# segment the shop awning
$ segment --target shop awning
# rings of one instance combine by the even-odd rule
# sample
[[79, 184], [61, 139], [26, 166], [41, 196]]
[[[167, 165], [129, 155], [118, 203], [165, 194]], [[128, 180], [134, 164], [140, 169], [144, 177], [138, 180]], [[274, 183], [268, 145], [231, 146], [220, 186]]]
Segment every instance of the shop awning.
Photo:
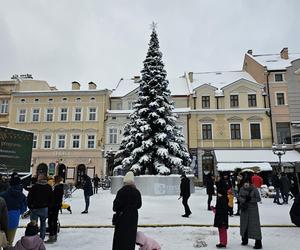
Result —
[[[237, 150], [231, 149], [233, 150], [214, 150], [215, 156], [218, 164], [219, 163], [233, 163], [231, 162], [240, 163], [265, 163], [263, 162], [271, 163], [275, 163], [279, 161], [278, 156], [274, 154], [272, 150], [265, 149], [259, 150], [255, 149], [251, 150], [252, 149], [246, 150]], [[300, 153], [294, 150], [289, 150], [291, 151], [286, 151], [285, 155], [282, 156], [282, 163], [300, 162]]]
[[234, 171], [237, 169], [254, 169], [252, 168], [258, 169], [261, 171], [272, 171], [272, 167], [271, 167], [270, 163], [263, 162], [247, 163], [232, 162], [230, 163], [217, 163], [217, 170], [222, 172], [225, 171]]

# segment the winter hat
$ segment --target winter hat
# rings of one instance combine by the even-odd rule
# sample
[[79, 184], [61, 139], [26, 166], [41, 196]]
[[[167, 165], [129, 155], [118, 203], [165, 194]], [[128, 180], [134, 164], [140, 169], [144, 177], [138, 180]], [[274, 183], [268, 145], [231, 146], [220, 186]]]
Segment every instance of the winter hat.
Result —
[[132, 171], [128, 171], [130, 172], [127, 172], [123, 179], [124, 184], [134, 184], [134, 175]]
[[21, 181], [20, 177], [16, 176], [15, 176], [11, 178], [9, 182], [11, 186], [16, 186], [21, 184]]
[[36, 221], [30, 221], [32, 222], [28, 223], [25, 231], [25, 236], [33, 236], [38, 234], [39, 230], [39, 229], [37, 225]]

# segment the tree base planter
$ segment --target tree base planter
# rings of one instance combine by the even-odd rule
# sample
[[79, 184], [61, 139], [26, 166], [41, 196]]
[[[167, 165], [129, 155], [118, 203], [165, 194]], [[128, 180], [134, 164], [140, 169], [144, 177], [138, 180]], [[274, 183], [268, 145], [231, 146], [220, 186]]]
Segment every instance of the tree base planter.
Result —
[[[167, 176], [153, 175], [146, 175], [142, 176], [134, 176], [135, 184], [141, 193], [143, 195], [156, 196], [171, 195], [175, 195], [179, 196], [180, 192], [180, 184], [181, 182], [180, 175], [171, 175]], [[119, 189], [123, 186], [123, 176], [113, 176], [111, 183], [111, 193], [116, 194]], [[190, 180], [190, 189], [191, 193], [195, 193], [195, 189], [193, 181], [193, 175], [187, 176]]]

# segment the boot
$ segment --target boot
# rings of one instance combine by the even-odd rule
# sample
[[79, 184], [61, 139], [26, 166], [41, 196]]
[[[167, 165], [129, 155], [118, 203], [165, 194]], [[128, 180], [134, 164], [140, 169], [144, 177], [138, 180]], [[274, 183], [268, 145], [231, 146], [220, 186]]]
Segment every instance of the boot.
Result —
[[56, 240], [55, 241], [55, 236], [49, 236], [49, 239], [44, 242], [47, 244], [51, 244], [55, 242]]
[[255, 242], [255, 246], [252, 248], [257, 249], [262, 249], [262, 241], [260, 240], [256, 240]]
[[248, 238], [244, 237], [242, 237], [242, 241], [241, 245], [246, 246], [244, 245], [248, 245]]

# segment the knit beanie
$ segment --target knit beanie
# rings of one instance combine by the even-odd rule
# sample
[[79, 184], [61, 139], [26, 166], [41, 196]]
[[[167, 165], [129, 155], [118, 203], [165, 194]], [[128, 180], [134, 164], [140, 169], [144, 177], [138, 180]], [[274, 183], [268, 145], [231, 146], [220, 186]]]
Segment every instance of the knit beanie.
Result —
[[127, 172], [123, 179], [124, 184], [134, 184], [134, 175], [132, 171], [128, 171], [130, 172]]
[[21, 184], [21, 181], [20, 177], [16, 176], [13, 177], [12, 176], [9, 182], [11, 186], [16, 186]]
[[28, 223], [25, 231], [25, 236], [33, 236], [38, 234], [39, 230], [39, 229], [35, 221], [31, 221], [33, 222]]

